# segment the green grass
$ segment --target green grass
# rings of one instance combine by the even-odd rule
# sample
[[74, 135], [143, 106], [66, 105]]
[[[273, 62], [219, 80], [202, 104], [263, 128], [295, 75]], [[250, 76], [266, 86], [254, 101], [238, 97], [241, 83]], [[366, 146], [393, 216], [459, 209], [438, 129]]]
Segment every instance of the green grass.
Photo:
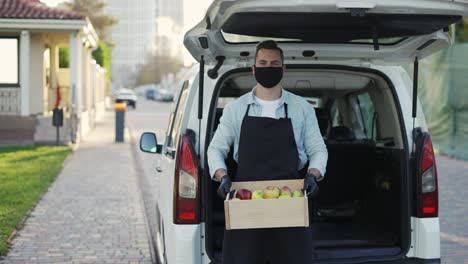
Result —
[[71, 153], [71, 149], [67, 147], [42, 147], [0, 147], [0, 255], [5, 255], [8, 250], [6, 242], [9, 236], [25, 216], [28, 211], [33, 207], [41, 195], [55, 179], [62, 169], [62, 165], [66, 157]]

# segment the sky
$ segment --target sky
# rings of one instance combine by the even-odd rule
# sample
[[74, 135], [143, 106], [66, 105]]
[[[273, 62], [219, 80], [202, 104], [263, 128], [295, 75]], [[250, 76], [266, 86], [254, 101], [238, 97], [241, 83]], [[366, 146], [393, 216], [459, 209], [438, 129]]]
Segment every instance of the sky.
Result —
[[47, 4], [47, 5], [54, 6], [55, 6], [59, 3], [64, 1], [62, 0], [41, 0], [41, 2], [43, 2]]
[[[184, 0], [184, 33], [195, 25], [202, 20], [208, 8], [212, 1], [213, 0]], [[60, 3], [66, 0], [40, 0], [50, 6], [55, 6]], [[186, 65], [189, 61], [194, 61], [189, 53], [184, 49], [184, 61]], [[127, 0], [130, 1], [136, 1], [134, 0]], [[107, 1], [113, 1], [109, 0]]]
[[[212, 1], [213, 0], [184, 0], [184, 32], [191, 28], [191, 27], [197, 23], [203, 18], [206, 11]], [[55, 6], [60, 3], [66, 0], [40, 0], [50, 6]], [[130, 1], [135, 1], [133, 0], [127, 0]], [[113, 0], [108, 0], [111, 1]]]
[[[203, 19], [206, 12], [208, 8], [212, 1], [213, 0], [184, 0], [184, 34], [195, 25]], [[189, 65], [195, 61], [188, 51], [184, 47], [184, 52], [183, 56], [185, 65]]]

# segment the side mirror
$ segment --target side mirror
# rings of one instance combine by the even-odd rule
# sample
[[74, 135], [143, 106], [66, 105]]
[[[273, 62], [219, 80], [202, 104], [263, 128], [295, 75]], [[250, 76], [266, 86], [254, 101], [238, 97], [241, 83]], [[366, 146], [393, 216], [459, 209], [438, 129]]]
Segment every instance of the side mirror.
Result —
[[144, 133], [143, 133], [140, 139], [140, 149], [144, 152], [150, 153], [154, 154], [161, 153], [162, 146], [157, 144], [157, 139], [155, 134], [151, 132], [146, 132]]

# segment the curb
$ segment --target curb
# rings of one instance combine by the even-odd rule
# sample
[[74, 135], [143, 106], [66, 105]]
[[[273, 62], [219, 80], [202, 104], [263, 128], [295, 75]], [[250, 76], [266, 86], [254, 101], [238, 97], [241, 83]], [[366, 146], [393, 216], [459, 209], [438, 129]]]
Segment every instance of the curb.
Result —
[[137, 151], [135, 149], [135, 141], [132, 132], [130, 128], [126, 126], [126, 130], [128, 131], [129, 139], [130, 137], [129, 144], [130, 144], [132, 160], [134, 165], [135, 174], [137, 182], [138, 193], [139, 201], [143, 211], [146, 232], [148, 237], [149, 248], [151, 256], [152, 262], [157, 264], [158, 262], [156, 255], [156, 252], [153, 241], [153, 237], [150, 228], [147, 214], [146, 205], [144, 201], [143, 193], [141, 187], [140, 174], [143, 173], [140, 165], [140, 161], [137, 155]]

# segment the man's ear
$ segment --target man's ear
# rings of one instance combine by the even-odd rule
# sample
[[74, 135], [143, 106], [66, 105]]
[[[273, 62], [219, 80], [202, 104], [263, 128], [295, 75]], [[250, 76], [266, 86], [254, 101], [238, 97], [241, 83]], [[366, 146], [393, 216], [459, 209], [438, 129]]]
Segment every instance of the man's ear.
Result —
[[253, 63], [251, 66], [252, 72], [255, 76], [255, 66]]
[[286, 66], [287, 65], [283, 64], [283, 73], [287, 72], [286, 71]]

